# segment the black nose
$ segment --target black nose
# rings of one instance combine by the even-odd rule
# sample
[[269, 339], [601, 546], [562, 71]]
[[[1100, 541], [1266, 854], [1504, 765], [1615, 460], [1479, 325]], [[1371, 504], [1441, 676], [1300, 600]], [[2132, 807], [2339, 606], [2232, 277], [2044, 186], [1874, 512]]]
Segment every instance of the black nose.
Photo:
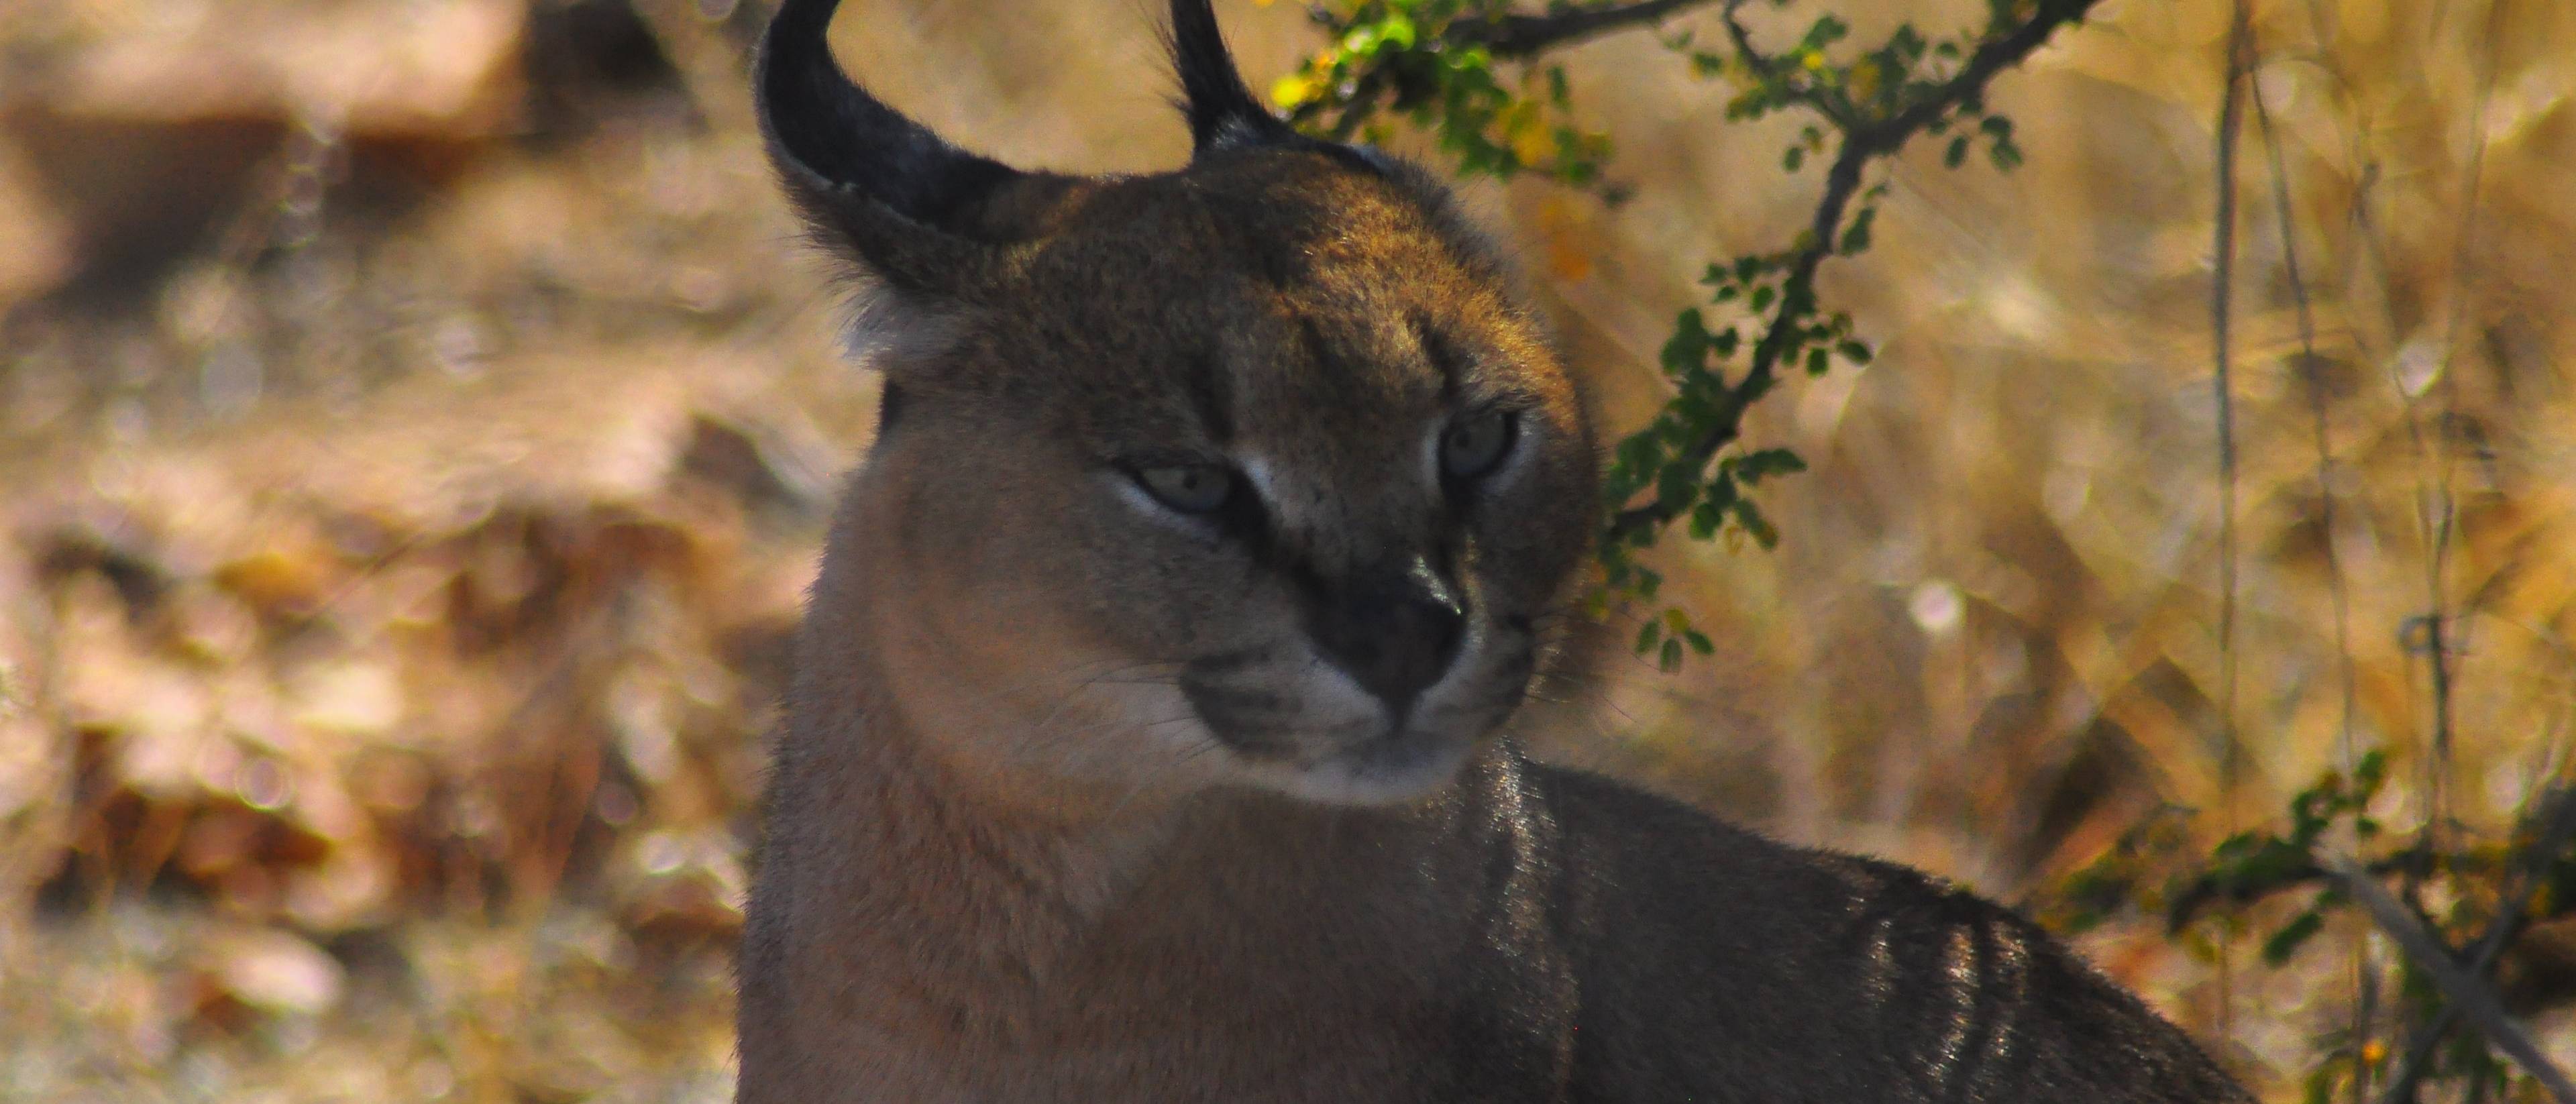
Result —
[[1328, 659], [1368, 691], [1386, 702], [1400, 716], [1421, 692], [1440, 678], [1456, 654], [1465, 614], [1453, 584], [1419, 556], [1408, 563], [1354, 574], [1337, 592], [1320, 596], [1311, 618], [1310, 633]]

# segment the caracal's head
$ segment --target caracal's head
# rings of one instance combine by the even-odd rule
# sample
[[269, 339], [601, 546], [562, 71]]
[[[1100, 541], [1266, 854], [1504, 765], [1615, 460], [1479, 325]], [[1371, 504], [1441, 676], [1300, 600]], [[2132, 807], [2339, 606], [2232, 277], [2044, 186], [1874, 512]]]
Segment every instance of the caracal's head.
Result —
[[1325, 802], [1386, 802], [1432, 792], [1519, 706], [1548, 650], [1551, 615], [1589, 538], [1596, 463], [1574, 384], [1489, 250], [1455, 216], [1436, 182], [1381, 153], [1299, 137], [1261, 109], [1235, 73], [1206, 0], [1174, 3], [1174, 45], [1198, 150], [1186, 169], [1148, 177], [1088, 178], [1022, 172], [959, 150], [873, 99], [841, 75], [823, 41], [834, 0], [790, 0], [773, 26], [759, 77], [764, 120], [779, 171], [819, 237], [857, 267], [870, 288], [860, 327], [887, 379], [884, 427], [837, 528], [813, 631], [863, 640], [877, 683], [859, 688], [953, 765], [1041, 803], [1253, 786]]

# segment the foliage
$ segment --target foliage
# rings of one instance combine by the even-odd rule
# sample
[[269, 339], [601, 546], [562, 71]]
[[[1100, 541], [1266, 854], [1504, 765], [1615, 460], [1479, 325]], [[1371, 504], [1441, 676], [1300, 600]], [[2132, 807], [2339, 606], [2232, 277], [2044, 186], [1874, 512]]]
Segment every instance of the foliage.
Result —
[[[1794, 450], [1743, 444], [1743, 418], [1791, 370], [1820, 376], [1840, 364], [1867, 366], [1875, 353], [1848, 313], [1820, 303], [1814, 277], [1823, 260], [1865, 254], [1887, 185], [1869, 169], [1924, 134], [1944, 139], [1942, 163], [1957, 169], [1975, 153], [2003, 172], [2025, 161], [2010, 119], [1984, 109], [1986, 85], [2092, 6], [2089, 0], [1990, 0], [1983, 26], [1940, 40], [1904, 23], [1874, 46], [1854, 46], [1845, 20], [1822, 13], [1785, 49], [1762, 49], [1739, 17], [1746, 0], [1552, 3], [1543, 15], [1514, 14], [1505, 0], [1359, 0], [1314, 10], [1335, 43], [1277, 86], [1277, 100], [1319, 133], [1384, 140], [1390, 113], [1434, 135], [1461, 174], [1506, 177], [1529, 170], [1618, 200], [1626, 193], [1605, 175], [1608, 142], [1577, 127], [1565, 69], [1545, 61], [1549, 50], [1601, 32], [1714, 6], [1725, 35], [1712, 44], [1690, 29], [1661, 36], [1695, 76], [1729, 83], [1726, 119], [1743, 123], [1790, 111], [1806, 120], [1778, 162], [1788, 174], [1828, 163], [1813, 219], [1779, 247], [1706, 265], [1707, 301], [1681, 309], [1658, 358], [1667, 398], [1650, 423], [1619, 441], [1608, 469], [1594, 614], [1623, 601], [1649, 604], [1633, 646], [1669, 672], [1715, 645], [1679, 605], [1659, 604], [1663, 577], [1637, 557], [1676, 523], [1695, 541], [1748, 539], [1770, 549], [1780, 537], [1753, 494], [1766, 479], [1806, 470]], [[2576, 801], [2566, 789], [2535, 803], [2505, 839], [2479, 839], [2429, 818], [2417, 832], [2393, 833], [2384, 821], [2390, 759], [2376, 750], [2292, 795], [2282, 825], [2235, 832], [2195, 855], [2192, 811], [2168, 806], [2140, 821], [2116, 846], [2047, 893], [2043, 917], [2062, 931], [2081, 932], [2135, 905], [2163, 911], [2174, 937], [2215, 956], [2233, 939], [2255, 934], [2264, 966], [2286, 968], [2332, 925], [2370, 920], [2357, 898], [2379, 896], [2376, 880], [2395, 879], [2405, 916], [2377, 920], [2430, 933], [2453, 963], [2483, 976], [2528, 925], [2576, 913]], [[2448, 1080], [2470, 1094], [2539, 1099], [2542, 1082], [2499, 1057], [2490, 992], [2446, 988], [2423, 960], [2397, 958], [2396, 1014], [2414, 1033], [2400, 1051], [2371, 1036], [2366, 1006], [2355, 1029], [2325, 1034], [2305, 1083], [2308, 1100], [2361, 1099], [2372, 1083], [2396, 1083], [2389, 1097], [2411, 1099], [2417, 1084]], [[1517, 63], [1517, 77], [1496, 75], [1503, 60]]]
[[[2080, 933], [2135, 904], [2163, 912], [2168, 931], [2207, 952], [2243, 935], [2259, 936], [2258, 959], [2266, 968], [2288, 968], [2333, 924], [2368, 924], [2353, 876], [2394, 880], [2409, 924], [2440, 939], [2442, 952], [2475, 975], [2488, 974], [2525, 929], [2576, 914], [2576, 790], [2560, 788], [2538, 801], [2500, 839], [2427, 829], [2411, 834], [2391, 833], [2375, 809], [2387, 806], [2388, 757], [2375, 750], [2360, 757], [2350, 774], [2329, 770], [2288, 800], [2285, 828], [2258, 828], [2230, 834], [2205, 856], [2191, 853], [2186, 811], [2167, 809], [2126, 835], [2116, 847], [2060, 881], [2042, 910], [2042, 919], [2060, 930]], [[2452, 992], [2437, 982], [2433, 967], [2411, 955], [2398, 957], [2395, 996], [2399, 1022], [2415, 1025], [2411, 1038], [2397, 1050], [2363, 1030], [2336, 1029], [2319, 1036], [2317, 1061], [2304, 1080], [2308, 1101], [2344, 1099], [2371, 1086], [2445, 1081], [2512, 1099], [2544, 1099], [2539, 1078], [2508, 1063], [2480, 1030], [2450, 1032], [2463, 1017], [2462, 998], [2479, 1003], [2489, 994]]]

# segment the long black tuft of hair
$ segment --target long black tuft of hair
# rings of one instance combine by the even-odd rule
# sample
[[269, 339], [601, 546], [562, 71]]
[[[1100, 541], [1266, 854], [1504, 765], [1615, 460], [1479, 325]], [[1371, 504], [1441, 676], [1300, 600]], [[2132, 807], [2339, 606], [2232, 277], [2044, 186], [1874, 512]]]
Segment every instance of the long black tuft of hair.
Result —
[[939, 227], [962, 205], [977, 199], [1020, 174], [1003, 163], [964, 151], [880, 101], [848, 77], [831, 54], [826, 34], [839, 0], [785, 0], [763, 43], [756, 86], [761, 120], [777, 152], [830, 187], [864, 196], [913, 221]]
[[1209, 0], [1173, 0], [1168, 41], [1173, 64], [1182, 86], [1185, 111], [1197, 151], [1295, 140], [1296, 133], [1267, 109], [1244, 82], [1226, 44]]

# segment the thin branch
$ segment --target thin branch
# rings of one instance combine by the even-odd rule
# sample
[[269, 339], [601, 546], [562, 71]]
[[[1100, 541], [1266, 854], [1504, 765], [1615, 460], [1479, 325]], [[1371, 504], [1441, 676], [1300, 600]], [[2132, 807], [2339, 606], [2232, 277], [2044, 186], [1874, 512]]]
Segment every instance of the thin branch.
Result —
[[[1794, 337], [1794, 322], [1813, 309], [1813, 278], [1822, 261], [1834, 253], [1848, 205], [1861, 186], [1863, 171], [1871, 162], [1895, 153], [1909, 139], [1969, 101], [1981, 98], [1992, 79], [2038, 50], [2059, 27], [2081, 20], [2100, 0], [2044, 0], [2028, 22], [1977, 47], [1958, 72], [1930, 93], [1894, 115], [1846, 130], [1807, 232], [1805, 244], [1791, 257], [1780, 300], [1752, 354], [1746, 375], [1723, 393], [1714, 425], [1680, 451], [1679, 462], [1701, 470], [1740, 434], [1742, 412], [1775, 385], [1778, 364]], [[1614, 536], [1626, 540], [1671, 522], [1679, 512], [1657, 500], [1619, 512], [1610, 523]]]
[[[2283, 892], [2322, 883], [2335, 877], [2332, 871], [2313, 863], [2291, 868], [2258, 883], [2245, 883], [2208, 874], [2195, 879], [2174, 895], [2165, 912], [2169, 931], [2180, 931], [2211, 906], [2224, 903], [2242, 907]], [[2374, 876], [2400, 874], [2418, 878], [2430, 874], [2434, 856], [2409, 847], [2372, 861], [2364, 868]]]
[[1507, 14], [1490, 21], [1461, 26], [1455, 39], [1465, 44], [1483, 44], [1497, 57], [1527, 57], [1557, 46], [1569, 44], [1628, 27], [1651, 23], [1714, 2], [1710, 0], [1641, 0], [1635, 3], [1601, 8], [1575, 9], [1548, 15]]
[[2438, 380], [2442, 409], [2432, 438], [2438, 470], [2439, 529], [2426, 567], [2432, 607], [2428, 628], [2435, 713], [2431, 762], [2430, 813], [2423, 828], [2428, 847], [2446, 818], [2456, 719], [2455, 687], [2449, 659], [2453, 648], [2444, 582], [2459, 515], [2453, 488], [2456, 453], [2450, 444], [2460, 419], [2457, 377], [2458, 335], [2472, 291], [2469, 281], [2479, 212], [2478, 200], [2490, 130], [2485, 126], [2498, 69], [2499, 44], [2505, 0], [2491, 0], [2487, 10], [2484, 65], [2472, 115], [2473, 133], [2451, 271], [2451, 305], [2442, 340], [2442, 361]]
[[[2242, 128], [2244, 94], [2255, 46], [2248, 0], [2234, 0], [2224, 86], [2217, 129], [2214, 248], [2214, 274], [2211, 296], [2214, 413], [2219, 489], [2219, 589], [2218, 646], [2221, 684], [2219, 707], [2220, 764], [2218, 768], [2221, 809], [2231, 835], [2242, 756], [2237, 727], [2239, 696], [2239, 658], [2235, 648], [2238, 595], [2238, 472], [2232, 388], [2231, 331], [2234, 280], [2237, 188], [2236, 155]], [[2222, 944], [2218, 962], [2218, 1016], [2223, 1035], [2231, 1010], [2230, 960]]]
[[[2250, 82], [2249, 93], [2268, 160], [2277, 228], [2294, 305], [2300, 348], [2300, 373], [2306, 382], [2312, 421], [2319, 514], [2340, 676], [2341, 706], [2338, 748], [2342, 769], [2351, 773], [2356, 763], [2357, 668], [2350, 642], [2350, 602], [2335, 541], [2338, 528], [2336, 494], [2332, 480], [2331, 404], [2322, 363], [2316, 349], [2316, 327], [2310, 296], [2305, 284], [2296, 220], [2282, 148], [2259, 81]], [[2368, 968], [2366, 944], [2353, 942], [2355, 991], [2350, 1046], [2356, 1056], [2368, 1049], [2375, 1024], [2376, 983]], [[2356, 1061], [2351, 1085], [2355, 1104], [2369, 1100], [2370, 1064]]]
[[2344, 771], [2352, 771], [2356, 756], [2354, 725], [2357, 711], [2357, 671], [2350, 643], [2349, 596], [2333, 537], [2337, 527], [2337, 499], [2331, 477], [2333, 451], [2330, 428], [2330, 394], [2316, 345], [2316, 326], [2310, 295], [2305, 285], [2294, 210], [2282, 148], [2258, 80], [2249, 89], [2259, 131], [2267, 152], [2275, 211], [2287, 280], [2292, 294], [2301, 353], [2301, 373], [2308, 385], [2315, 453], [2315, 477], [2320, 503], [2319, 525], [2326, 535], [2324, 547], [2340, 671], [2341, 695], [2340, 754]]

